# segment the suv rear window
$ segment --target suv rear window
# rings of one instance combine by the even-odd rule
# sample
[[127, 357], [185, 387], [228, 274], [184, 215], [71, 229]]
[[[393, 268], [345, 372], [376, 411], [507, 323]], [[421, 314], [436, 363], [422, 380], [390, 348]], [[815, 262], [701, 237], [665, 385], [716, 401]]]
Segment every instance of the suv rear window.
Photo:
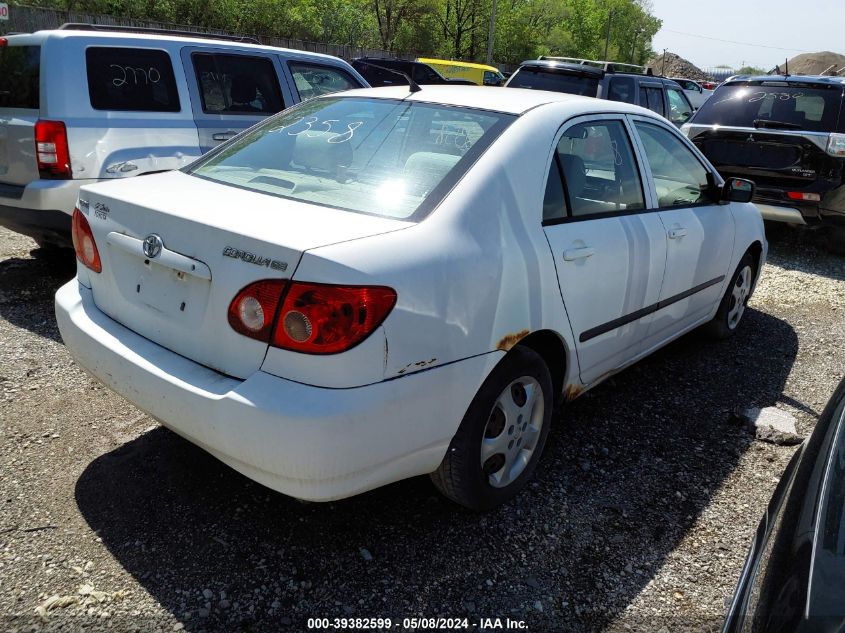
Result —
[[509, 87], [545, 90], [585, 96], [596, 97], [598, 89], [599, 78], [578, 74], [551, 71], [527, 66], [519, 69], [511, 78], [507, 85]]
[[748, 127], [826, 132], [837, 131], [837, 125], [841, 129], [840, 114], [843, 86], [822, 87], [806, 85], [777, 85], [773, 83], [733, 84], [720, 87], [702, 106], [692, 120], [697, 124]]
[[40, 105], [39, 96], [40, 69], [40, 46], [19, 46], [10, 45], [0, 48], [0, 107], [38, 109]]
[[95, 110], [173, 112], [180, 112], [180, 103], [171, 60], [169, 54], [162, 50], [137, 48], [89, 47], [86, 51], [86, 63], [90, 103]]

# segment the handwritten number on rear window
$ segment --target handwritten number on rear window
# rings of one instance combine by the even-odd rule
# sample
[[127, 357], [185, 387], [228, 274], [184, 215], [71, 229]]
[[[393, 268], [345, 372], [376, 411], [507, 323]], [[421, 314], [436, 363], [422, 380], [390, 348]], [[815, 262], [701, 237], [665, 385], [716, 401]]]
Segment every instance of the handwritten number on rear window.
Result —
[[110, 68], [115, 69], [115, 75], [112, 79], [112, 82], [115, 87], [121, 87], [127, 84], [138, 85], [142, 84], [146, 85], [159, 83], [161, 76], [160, 72], [154, 67], [144, 68], [120, 65], [118, 64], [110, 64]]

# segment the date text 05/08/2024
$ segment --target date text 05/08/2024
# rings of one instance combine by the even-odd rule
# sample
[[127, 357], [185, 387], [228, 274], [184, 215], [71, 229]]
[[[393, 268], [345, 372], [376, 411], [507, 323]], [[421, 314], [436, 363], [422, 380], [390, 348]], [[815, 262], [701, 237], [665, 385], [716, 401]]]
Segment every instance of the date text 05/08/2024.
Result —
[[517, 630], [528, 631], [528, 624], [523, 620], [510, 618], [488, 617], [481, 617], [476, 621], [472, 621], [468, 618], [426, 617], [389, 618], [383, 617], [344, 617], [342, 618], [308, 618], [307, 623], [308, 630], [362, 630], [385, 631], [395, 630], [404, 631], [415, 631], [419, 630], [430, 631], [473, 630], [481, 632], [503, 630]]

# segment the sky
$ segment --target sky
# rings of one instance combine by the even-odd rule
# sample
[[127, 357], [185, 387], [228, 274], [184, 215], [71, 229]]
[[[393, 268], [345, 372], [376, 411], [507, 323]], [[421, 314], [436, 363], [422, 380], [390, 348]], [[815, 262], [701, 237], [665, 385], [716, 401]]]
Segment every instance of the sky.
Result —
[[655, 36], [652, 46], [659, 54], [664, 48], [687, 59], [699, 67], [711, 67], [724, 64], [736, 68], [746, 65], [757, 66], [768, 70], [784, 60], [804, 52], [832, 51], [845, 54], [845, 0], [651, 0], [654, 15], [663, 21], [663, 27]]

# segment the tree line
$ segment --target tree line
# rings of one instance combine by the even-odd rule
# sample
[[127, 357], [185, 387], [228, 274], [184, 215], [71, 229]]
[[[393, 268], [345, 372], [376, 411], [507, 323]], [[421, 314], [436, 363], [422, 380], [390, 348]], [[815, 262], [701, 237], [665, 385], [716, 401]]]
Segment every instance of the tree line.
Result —
[[184, 24], [251, 34], [299, 39], [387, 50], [391, 52], [484, 62], [487, 51], [488, 28], [494, 1], [496, 10], [493, 62], [514, 64], [544, 54], [604, 59], [632, 63], [644, 63], [652, 54], [650, 42], [662, 23], [652, 13], [651, 0], [47, 0], [41, 4], [52, 8]]

